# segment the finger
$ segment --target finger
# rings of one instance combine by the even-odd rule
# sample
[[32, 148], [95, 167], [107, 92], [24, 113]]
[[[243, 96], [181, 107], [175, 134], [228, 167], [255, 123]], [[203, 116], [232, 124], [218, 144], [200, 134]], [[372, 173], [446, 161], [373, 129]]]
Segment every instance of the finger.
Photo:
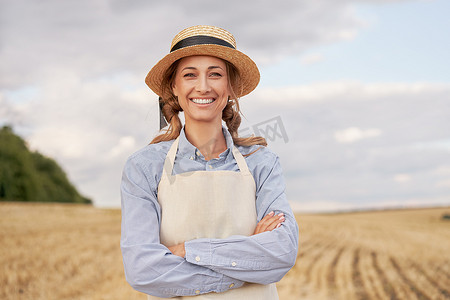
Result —
[[272, 223], [274, 216], [275, 218], [277, 217], [273, 215], [276, 214], [272, 211], [268, 214], [258, 222], [259, 228], [263, 230], [271, 223]]
[[259, 233], [264, 232], [263, 227], [265, 227], [265, 223], [271, 218], [274, 216], [274, 211], [271, 211], [270, 213], [265, 216], [258, 222], [256, 227], [254, 233], [255, 234]]
[[266, 220], [259, 222], [261, 223], [260, 225], [259, 232], [271, 231], [272, 230], [280, 223], [284, 222], [285, 218], [283, 213], [281, 213], [279, 214], [274, 216], [266, 219]]
[[270, 231], [274, 229], [279, 225], [285, 221], [285, 217], [283, 213], [281, 213], [271, 218], [271, 223], [266, 225], [266, 231]]

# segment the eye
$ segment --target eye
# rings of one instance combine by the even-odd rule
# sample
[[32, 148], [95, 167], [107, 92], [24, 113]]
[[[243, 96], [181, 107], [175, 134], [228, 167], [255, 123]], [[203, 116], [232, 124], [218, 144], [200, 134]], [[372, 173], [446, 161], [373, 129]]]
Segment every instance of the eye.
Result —
[[212, 77], [222, 77], [222, 74], [217, 72], [213, 72], [209, 75]]
[[193, 73], [186, 73], [182, 76], [185, 77], [187, 78], [188, 77], [195, 77], [195, 74]]

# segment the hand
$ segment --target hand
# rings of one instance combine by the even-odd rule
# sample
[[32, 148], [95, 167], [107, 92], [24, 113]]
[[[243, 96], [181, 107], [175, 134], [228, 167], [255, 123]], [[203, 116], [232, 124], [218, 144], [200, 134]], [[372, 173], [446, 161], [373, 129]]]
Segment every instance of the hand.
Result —
[[184, 242], [173, 246], [167, 247], [172, 253], [173, 254], [181, 257], [184, 258], [185, 256], [186, 255]]
[[285, 220], [284, 214], [282, 213], [276, 215], [275, 216], [273, 211], [272, 211], [264, 217], [257, 225], [253, 234], [253, 235], [268, 231], [272, 231], [272, 230], [281, 226], [281, 225]]

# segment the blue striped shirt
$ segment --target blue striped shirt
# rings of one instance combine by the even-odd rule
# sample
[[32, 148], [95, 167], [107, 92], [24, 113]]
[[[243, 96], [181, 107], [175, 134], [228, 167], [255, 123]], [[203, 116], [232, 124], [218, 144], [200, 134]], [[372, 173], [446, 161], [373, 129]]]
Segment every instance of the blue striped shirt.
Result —
[[[298, 247], [298, 226], [285, 195], [285, 184], [278, 156], [265, 147], [258, 145], [248, 147], [236, 146], [243, 155], [256, 184], [256, 206], [258, 223], [268, 212], [284, 213], [286, 220], [279, 228], [252, 236], [234, 236], [223, 239], [197, 239], [185, 242], [186, 257], [183, 258], [172, 254], [159, 240], [159, 226], [161, 219], [161, 209], [157, 200], [157, 189], [162, 173], [164, 161], [173, 140], [149, 145], [130, 156], [124, 167], [121, 188], [122, 210], [122, 224], [121, 247], [126, 278], [132, 287], [141, 292], [160, 297], [189, 296], [212, 292], [223, 292], [231, 288], [239, 288], [246, 282], [267, 284], [279, 281], [295, 263]], [[179, 174], [192, 171], [212, 171], [219, 170], [240, 171], [232, 153], [233, 141], [227, 129], [223, 126], [223, 133], [226, 139], [227, 149], [216, 158], [206, 161], [200, 151], [187, 140], [183, 129], [180, 134], [179, 147], [174, 163], [173, 174]], [[203, 258], [197, 262], [196, 257]], [[251, 153], [261, 147], [258, 151]]]

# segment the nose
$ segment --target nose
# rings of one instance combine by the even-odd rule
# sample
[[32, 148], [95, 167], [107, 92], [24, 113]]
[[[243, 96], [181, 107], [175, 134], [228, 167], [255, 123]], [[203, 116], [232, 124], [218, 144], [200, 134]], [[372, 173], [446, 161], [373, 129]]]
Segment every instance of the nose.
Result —
[[211, 88], [208, 81], [207, 76], [202, 76], [204, 75], [200, 76], [199, 75], [196, 87], [196, 89], [199, 93], [203, 94], [207, 93], [211, 91]]

